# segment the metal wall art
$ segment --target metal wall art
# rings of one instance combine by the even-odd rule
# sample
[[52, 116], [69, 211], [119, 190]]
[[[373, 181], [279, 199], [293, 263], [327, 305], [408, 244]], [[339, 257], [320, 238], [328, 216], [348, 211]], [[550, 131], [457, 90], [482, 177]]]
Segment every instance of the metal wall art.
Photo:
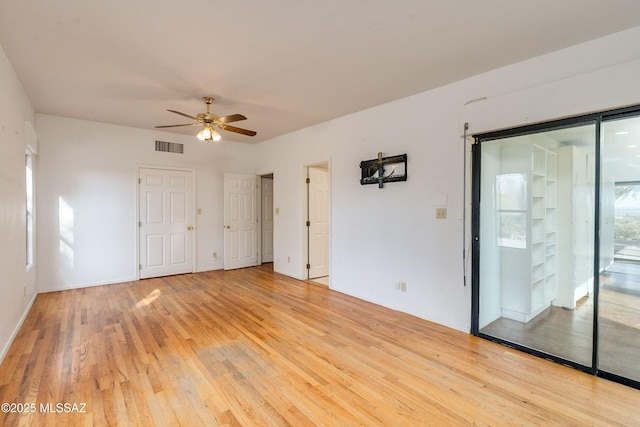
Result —
[[386, 157], [382, 157], [382, 153], [379, 151], [377, 159], [367, 160], [360, 162], [361, 173], [361, 177], [360, 181], [361, 185], [378, 183], [379, 188], [383, 188], [385, 182], [407, 181], [407, 154]]

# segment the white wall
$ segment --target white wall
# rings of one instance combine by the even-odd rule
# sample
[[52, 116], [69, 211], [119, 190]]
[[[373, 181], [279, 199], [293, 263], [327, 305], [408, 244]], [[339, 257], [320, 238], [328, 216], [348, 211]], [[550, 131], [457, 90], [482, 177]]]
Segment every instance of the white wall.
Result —
[[[203, 213], [197, 220], [197, 271], [222, 268], [223, 234], [222, 188], [224, 171], [274, 173], [275, 241], [275, 270], [302, 279], [306, 262], [303, 218], [305, 210], [304, 166], [330, 161], [332, 244], [331, 288], [461, 330], [470, 329], [470, 286], [462, 286], [462, 124], [468, 120], [473, 133], [609, 108], [640, 103], [640, 28], [635, 29], [514, 65], [283, 136], [255, 146], [239, 144], [201, 145], [192, 137], [43, 115], [35, 117], [40, 146], [37, 164], [37, 289], [44, 291], [131, 280], [136, 277], [136, 176], [138, 164], [188, 167], [196, 170], [197, 202]], [[24, 272], [24, 120], [33, 121], [33, 110], [5, 55], [0, 53], [0, 140], [3, 149], [0, 158], [0, 231], [3, 243], [0, 255], [0, 346], [7, 346], [35, 292], [35, 271]], [[359, 185], [359, 161], [376, 157], [380, 150], [386, 155], [408, 153], [408, 182], [386, 184], [384, 189]], [[185, 143], [185, 156], [153, 151], [155, 138]], [[70, 228], [60, 227], [60, 207], [73, 214]], [[435, 207], [448, 207], [447, 220], [435, 220]], [[399, 280], [407, 283], [406, 294], [394, 289]], [[210, 259], [213, 250], [219, 253], [218, 263]]]
[[30, 101], [25, 92], [4, 52], [0, 46], [0, 242], [0, 362], [3, 358], [35, 295], [36, 269], [26, 270], [26, 252], [25, 175], [25, 121], [34, 122], [34, 113]]
[[[303, 227], [305, 199], [302, 166], [331, 159], [331, 214], [332, 234], [331, 287], [335, 290], [462, 330], [469, 330], [471, 288], [463, 286], [462, 242], [463, 124], [468, 121], [472, 132], [486, 131], [640, 103], [640, 30], [634, 29], [483, 74], [472, 78], [273, 139], [257, 146], [258, 171], [274, 172], [274, 205], [281, 213], [275, 216], [274, 250], [276, 271], [303, 279], [306, 253]], [[358, 162], [375, 157], [379, 150], [388, 156], [408, 152], [408, 182], [386, 184], [383, 190], [374, 185], [360, 186]], [[448, 209], [447, 220], [435, 220], [435, 210], [444, 200]], [[397, 291], [394, 284], [400, 281], [407, 282], [407, 293]]]
[[[222, 268], [223, 240], [223, 172], [254, 172], [253, 149], [250, 145], [225, 142], [219, 143], [202, 143], [193, 137], [39, 114], [36, 118], [40, 142], [40, 165], [38, 183], [38, 222], [39, 238], [38, 249], [39, 269], [37, 286], [40, 292], [134, 280], [137, 276], [136, 227], [137, 174], [139, 165], [193, 168], [196, 173], [196, 207], [203, 211], [196, 218], [195, 228], [197, 245], [196, 272]], [[155, 139], [185, 144], [185, 155], [155, 151]], [[212, 257], [213, 251], [219, 254], [216, 262]]]

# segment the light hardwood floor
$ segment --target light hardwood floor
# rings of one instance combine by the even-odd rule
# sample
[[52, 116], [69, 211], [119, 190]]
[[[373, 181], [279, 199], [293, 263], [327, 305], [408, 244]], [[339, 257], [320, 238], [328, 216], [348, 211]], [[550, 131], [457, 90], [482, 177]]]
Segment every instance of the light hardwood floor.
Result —
[[[0, 402], [36, 404], [35, 414], [0, 413], [0, 425], [66, 426], [71, 425], [191, 426], [240, 425], [344, 426], [359, 425], [394, 426], [437, 425], [638, 425], [640, 421], [640, 391], [601, 379], [435, 324], [362, 301], [308, 282], [297, 281], [275, 273], [268, 266], [226, 272], [220, 271], [170, 277], [39, 295], [0, 369]], [[86, 413], [45, 413], [40, 406], [55, 403], [86, 404]]]

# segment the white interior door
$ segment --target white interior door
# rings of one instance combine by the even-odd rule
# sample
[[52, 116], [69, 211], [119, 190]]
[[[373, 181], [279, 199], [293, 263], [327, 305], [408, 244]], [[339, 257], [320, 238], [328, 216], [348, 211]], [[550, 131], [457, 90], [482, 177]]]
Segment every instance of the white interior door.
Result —
[[192, 172], [158, 169], [140, 168], [139, 174], [139, 246], [140, 278], [146, 278], [188, 273], [193, 272], [193, 234], [192, 221], [193, 179]]
[[273, 206], [273, 179], [262, 177], [262, 190], [261, 194], [262, 200], [261, 206], [262, 212], [262, 240], [262, 263], [273, 262], [273, 235], [274, 219], [273, 215], [274, 211]]
[[309, 277], [311, 279], [329, 275], [329, 238], [330, 234], [329, 213], [329, 178], [328, 169], [319, 167], [308, 167], [309, 179]]
[[257, 191], [255, 175], [226, 173], [224, 181], [224, 217], [225, 221], [224, 240], [224, 269], [227, 270], [257, 265], [257, 222], [256, 201]]

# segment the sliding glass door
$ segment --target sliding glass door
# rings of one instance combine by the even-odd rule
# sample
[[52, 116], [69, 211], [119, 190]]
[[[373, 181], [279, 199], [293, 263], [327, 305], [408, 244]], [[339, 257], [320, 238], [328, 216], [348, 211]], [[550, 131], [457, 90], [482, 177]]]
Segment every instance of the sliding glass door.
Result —
[[474, 150], [473, 255], [473, 332], [477, 335], [640, 388], [640, 107], [636, 107], [477, 136]]
[[598, 315], [599, 323], [599, 369], [618, 376], [640, 382], [640, 117], [625, 117], [604, 122], [602, 128], [602, 174], [600, 213], [600, 228], [602, 237], [600, 243], [600, 277]]
[[510, 136], [483, 141], [481, 158], [480, 247], [479, 332], [486, 335], [536, 351], [547, 353], [588, 367], [592, 364], [594, 207], [595, 187], [595, 124], [591, 122], [558, 129], [551, 129], [519, 136]]

